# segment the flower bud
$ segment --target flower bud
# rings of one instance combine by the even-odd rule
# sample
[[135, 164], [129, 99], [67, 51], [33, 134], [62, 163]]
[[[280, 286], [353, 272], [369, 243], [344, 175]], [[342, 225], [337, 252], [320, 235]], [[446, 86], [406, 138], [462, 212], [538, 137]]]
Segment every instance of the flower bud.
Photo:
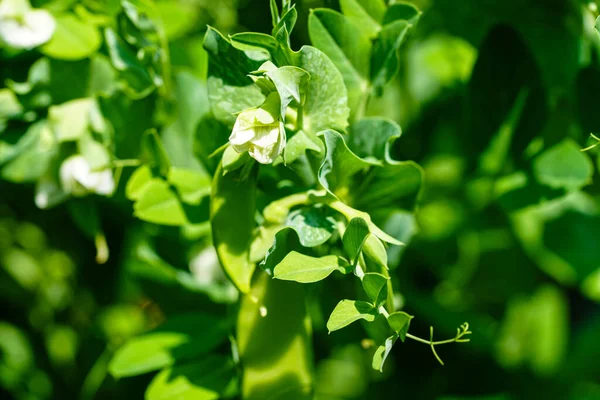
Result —
[[280, 104], [279, 95], [274, 92], [269, 95], [263, 104], [258, 108], [252, 108], [241, 112], [238, 116], [229, 139], [230, 144], [237, 152], [241, 153], [247, 151], [251, 157], [260, 163], [265, 164], [270, 164], [281, 154], [286, 144], [286, 135], [283, 122], [280, 117]]

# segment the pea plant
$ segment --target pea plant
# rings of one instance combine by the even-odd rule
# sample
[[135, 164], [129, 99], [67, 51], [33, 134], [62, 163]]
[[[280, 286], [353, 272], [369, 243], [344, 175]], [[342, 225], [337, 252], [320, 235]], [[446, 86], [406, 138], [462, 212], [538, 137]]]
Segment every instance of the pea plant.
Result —
[[416, 162], [393, 159], [389, 149], [402, 137], [398, 123], [369, 111], [371, 103], [382, 98], [400, 68], [398, 52], [422, 16], [420, 10], [406, 2], [340, 0], [341, 12], [325, 8], [311, 9], [307, 22], [311, 44], [294, 51], [290, 39], [299, 15], [292, 1], [270, 2], [272, 34], [247, 32], [226, 36], [209, 26], [203, 41], [205, 58], [202, 84], [187, 73], [173, 69], [166, 32], [152, 3], [140, 0], [77, 3], [53, 2], [39, 10], [24, 0], [2, 1], [0, 8], [0, 35], [11, 55], [38, 49], [27, 74], [12, 75], [1, 93], [0, 125], [10, 138], [1, 142], [2, 179], [35, 186], [35, 205], [43, 210], [64, 205], [87, 238], [95, 244], [97, 263], [110, 261], [111, 249], [102, 225], [102, 206], [110, 198], [115, 209], [124, 210], [132, 203], [134, 216], [152, 226], [177, 228], [185, 241], [199, 244], [197, 276], [172, 268], [152, 249], [152, 235], [143, 230], [131, 234], [127, 258], [138, 277], [209, 296], [214, 305], [211, 311], [180, 312], [143, 336], [111, 342], [108, 370], [116, 379], [158, 371], [145, 391], [148, 399], [213, 399], [239, 396], [245, 399], [313, 398], [314, 387], [312, 336], [326, 331], [336, 341], [341, 330], [358, 329], [374, 370], [382, 372], [393, 347], [408, 339], [427, 345], [441, 364], [436, 345], [469, 342], [469, 323], [460, 324], [454, 337], [436, 341], [432, 327], [424, 339], [409, 330], [413, 316], [403, 311], [403, 301], [389, 265], [397, 266], [417, 227], [414, 216], [423, 183], [423, 170]]

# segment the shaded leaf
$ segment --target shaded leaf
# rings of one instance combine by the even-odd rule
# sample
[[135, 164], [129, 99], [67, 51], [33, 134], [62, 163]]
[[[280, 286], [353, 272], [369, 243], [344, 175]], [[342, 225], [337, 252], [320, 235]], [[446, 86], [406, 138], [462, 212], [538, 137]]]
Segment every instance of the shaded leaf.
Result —
[[239, 171], [233, 171], [223, 175], [221, 165], [216, 170], [213, 180], [210, 211], [213, 240], [221, 263], [228, 276], [241, 292], [246, 293], [250, 290], [250, 283], [255, 267], [249, 260], [249, 254], [254, 226], [255, 199], [256, 193], [256, 177], [253, 172], [245, 181], [241, 180]]
[[385, 277], [385, 276], [378, 273], [368, 272], [364, 276], [362, 280], [362, 285], [368, 297], [375, 306], [378, 307], [384, 303], [387, 299], [388, 293], [388, 284], [389, 278]]
[[368, 225], [364, 219], [358, 217], [350, 220], [350, 221], [344, 232], [343, 239], [343, 246], [348, 258], [353, 265], [355, 264], [356, 260], [359, 256], [363, 246], [369, 235], [369, 229]]
[[552, 188], [563, 188], [569, 190], [577, 189], [589, 183], [593, 174], [593, 164], [588, 155], [580, 151], [580, 146], [570, 139], [566, 139], [547, 150], [539, 156], [533, 162], [533, 170], [536, 178], [539, 182]]
[[181, 315], [172, 318], [155, 330], [130, 340], [124, 345], [118, 349], [109, 365], [109, 372], [116, 377], [135, 376], [166, 367], [178, 362], [195, 358], [210, 351], [227, 339], [229, 324], [221, 318], [208, 314], [194, 313]]
[[300, 209], [292, 211], [288, 216], [286, 223], [287, 226], [293, 228], [297, 232], [301, 245], [305, 247], [314, 247], [327, 242], [332, 235], [336, 228], [336, 222], [328, 208], [305, 207]]

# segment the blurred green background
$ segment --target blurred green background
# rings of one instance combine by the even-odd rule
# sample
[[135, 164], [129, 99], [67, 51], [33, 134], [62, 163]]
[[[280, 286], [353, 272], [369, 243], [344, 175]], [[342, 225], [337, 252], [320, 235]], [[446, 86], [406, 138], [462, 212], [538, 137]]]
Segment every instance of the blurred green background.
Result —
[[[438, 349], [447, 366], [440, 366], [424, 346], [409, 342], [395, 346], [385, 373], [371, 371], [360, 346], [360, 325], [334, 336], [315, 328], [314, 348], [319, 399], [570, 399], [575, 400], [600, 399], [600, 218], [599, 149], [579, 150], [594, 143], [589, 134], [600, 131], [600, 37], [594, 27], [598, 14], [595, 2], [571, 0], [424, 0], [413, 2], [425, 13], [401, 53], [401, 68], [393, 86], [371, 105], [367, 114], [384, 115], [400, 123], [404, 134], [394, 147], [395, 158], [415, 160], [425, 168], [425, 187], [418, 208], [410, 246], [390, 254], [405, 310], [415, 317], [410, 330], [425, 337], [431, 324], [439, 336], [453, 335], [455, 326], [468, 320], [473, 332], [471, 343]], [[116, 380], [108, 372], [110, 357], [128, 338], [160, 324], [168, 315], [197, 310], [227, 313], [237, 296], [221, 275], [208, 277], [196, 267], [207, 245], [201, 223], [187, 229], [160, 227], [135, 219], [121, 184], [114, 198], [77, 199], [43, 211], [36, 206], [35, 170], [44, 157], [34, 154], [19, 165], [7, 155], [17, 142], [8, 135], [23, 131], [29, 120], [11, 121], [9, 100], [2, 96], [0, 106], [0, 216], [0, 399], [139, 399], [152, 375]], [[171, 61], [169, 76], [176, 93], [172, 104], [161, 104], [155, 95], [134, 100], [102, 84], [109, 51], [104, 43], [92, 57], [70, 62], [34, 51], [21, 53], [0, 49], [0, 87], [17, 92], [14, 82], [31, 84], [33, 88], [18, 94], [20, 102], [36, 109], [91, 95], [101, 98], [102, 112], [115, 128], [120, 158], [136, 157], [142, 131], [159, 126], [168, 153], [187, 165], [205, 156], [196, 139], [207, 131], [223, 136], [208, 118], [206, 87], [207, 56], [201, 45], [207, 23], [228, 34], [245, 31], [270, 32], [271, 22], [268, 0], [156, 0], [156, 9], [163, 25]], [[294, 50], [308, 43], [307, 20], [310, 9], [320, 7], [340, 8], [335, 0], [298, 0], [299, 22], [291, 38]], [[53, 0], [35, 0], [32, 5], [53, 10], [99, 10], [113, 2]], [[32, 67], [48, 59], [51, 77], [32, 78]], [[108, 261], [99, 265], [98, 249], [111, 249]], [[214, 282], [199, 289], [191, 280]]]

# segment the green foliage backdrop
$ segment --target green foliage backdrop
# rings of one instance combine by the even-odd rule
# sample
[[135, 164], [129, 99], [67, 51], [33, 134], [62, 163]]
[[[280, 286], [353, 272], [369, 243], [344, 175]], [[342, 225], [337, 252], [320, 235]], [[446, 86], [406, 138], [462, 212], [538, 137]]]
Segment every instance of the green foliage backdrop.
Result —
[[441, 400], [600, 399], [600, 245], [600, 100], [600, 22], [598, 4], [592, 0], [413, 0], [0, 0], [0, 398], [23, 400], [78, 399], [217, 400], [334, 400], [407, 398]]

